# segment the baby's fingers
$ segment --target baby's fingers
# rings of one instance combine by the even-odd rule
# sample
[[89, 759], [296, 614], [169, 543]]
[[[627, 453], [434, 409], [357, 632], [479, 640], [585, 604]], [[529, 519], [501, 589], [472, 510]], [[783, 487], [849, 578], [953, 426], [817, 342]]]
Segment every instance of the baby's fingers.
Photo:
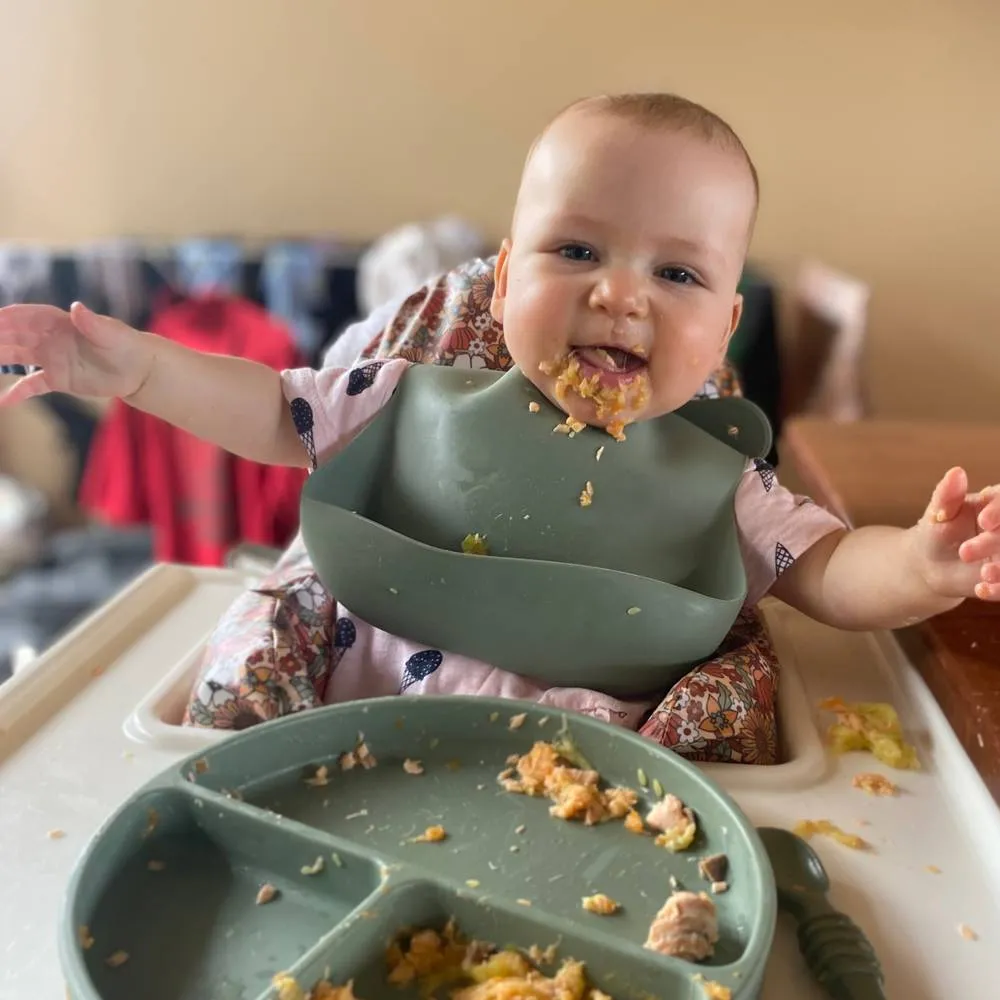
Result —
[[965, 470], [960, 467], [954, 467], [945, 474], [936, 486], [924, 515], [925, 519], [932, 523], [942, 523], [954, 520], [963, 509], [968, 485], [968, 478]]
[[30, 398], [50, 392], [52, 387], [48, 384], [47, 373], [43, 370], [38, 370], [17, 380], [5, 393], [0, 394], [0, 407], [12, 405], [25, 401]]
[[1000, 487], [991, 485], [969, 499], [980, 509], [977, 518], [977, 523], [981, 530], [988, 531], [995, 531], [1000, 529]]
[[1000, 562], [988, 562], [983, 565], [981, 573], [981, 579], [974, 588], [975, 595], [982, 600], [1000, 601]]
[[69, 313], [54, 306], [17, 304], [0, 308], [0, 350], [6, 355], [6, 348], [14, 346], [29, 347], [38, 344], [46, 334], [59, 324], [69, 325]]
[[984, 531], [962, 543], [958, 550], [959, 558], [964, 562], [969, 563], [993, 559], [1000, 559], [1000, 531]]

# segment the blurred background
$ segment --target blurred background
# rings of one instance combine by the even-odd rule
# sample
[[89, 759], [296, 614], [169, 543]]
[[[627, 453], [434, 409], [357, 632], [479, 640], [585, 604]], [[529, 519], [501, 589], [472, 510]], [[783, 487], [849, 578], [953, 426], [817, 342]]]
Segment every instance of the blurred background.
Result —
[[[525, 149], [550, 115], [576, 97], [604, 91], [672, 90], [705, 104], [728, 120], [745, 141], [762, 177], [762, 206], [744, 289], [753, 307], [733, 350], [748, 391], [776, 421], [811, 402], [840, 420], [874, 416], [995, 422], [1000, 421], [1000, 339], [993, 328], [1000, 309], [1000, 133], [998, 126], [1000, 8], [989, 0], [845, 0], [835, 5], [763, 0], [751, 5], [621, 0], [615, 6], [566, 0], [404, 3], [399, 0], [172, 0], [0, 0], [0, 302], [85, 300], [138, 324], [210, 287], [255, 304], [272, 324], [261, 334], [313, 365], [348, 323], [389, 294], [465, 256], [490, 253], [505, 234]], [[95, 472], [94, 444], [108, 418], [105, 407], [51, 398], [0, 415], [0, 677], [19, 654], [30, 655], [152, 559], [187, 551], [157, 547], [155, 519], [141, 501], [78, 503], [84, 481], [91, 496], [133, 491], [138, 466], [102, 444]], [[414, 222], [406, 243], [374, 260], [379, 278], [365, 287], [357, 269], [376, 241]], [[275, 514], [271, 539], [231, 529], [227, 541], [282, 545], [295, 526]]]

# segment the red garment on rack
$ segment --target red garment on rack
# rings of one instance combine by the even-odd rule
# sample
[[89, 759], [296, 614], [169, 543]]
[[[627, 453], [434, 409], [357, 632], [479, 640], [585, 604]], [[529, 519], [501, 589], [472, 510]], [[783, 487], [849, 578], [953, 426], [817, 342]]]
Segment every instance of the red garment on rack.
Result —
[[[221, 565], [228, 549], [242, 541], [284, 548], [298, 528], [300, 494], [307, 470], [266, 466], [241, 459], [116, 400], [100, 427], [89, 455], [80, 490], [80, 504], [100, 520], [117, 525], [149, 524], [153, 527], [155, 556], [158, 560], [210, 566]], [[166, 307], [152, 318], [150, 329], [166, 338], [204, 352], [233, 355], [267, 364], [277, 370], [305, 364], [288, 331], [254, 303], [238, 298], [213, 296], [184, 300]]]

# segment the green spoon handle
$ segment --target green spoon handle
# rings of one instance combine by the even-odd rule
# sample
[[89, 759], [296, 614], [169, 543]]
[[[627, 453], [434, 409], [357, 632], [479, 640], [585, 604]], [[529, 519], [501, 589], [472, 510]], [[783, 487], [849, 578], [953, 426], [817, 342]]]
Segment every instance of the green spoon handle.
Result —
[[825, 912], [805, 917], [798, 926], [798, 938], [800, 950], [813, 976], [834, 1000], [886, 1000], [883, 988], [884, 979], [879, 962], [871, 945], [864, 933], [847, 915], [829, 909]]

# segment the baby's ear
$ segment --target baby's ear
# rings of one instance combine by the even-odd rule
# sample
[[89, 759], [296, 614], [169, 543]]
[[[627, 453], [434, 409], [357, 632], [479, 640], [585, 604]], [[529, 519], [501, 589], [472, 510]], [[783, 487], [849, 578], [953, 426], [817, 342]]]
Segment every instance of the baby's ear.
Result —
[[507, 273], [511, 244], [509, 239], [504, 239], [498, 254], [494, 276], [494, 286], [490, 306], [490, 312], [494, 320], [502, 326], [503, 322], [504, 306], [507, 293]]
[[731, 339], [738, 327], [743, 310], [743, 296], [737, 292], [734, 299], [729, 327], [724, 335], [720, 346], [721, 350], [720, 357], [724, 357]]

